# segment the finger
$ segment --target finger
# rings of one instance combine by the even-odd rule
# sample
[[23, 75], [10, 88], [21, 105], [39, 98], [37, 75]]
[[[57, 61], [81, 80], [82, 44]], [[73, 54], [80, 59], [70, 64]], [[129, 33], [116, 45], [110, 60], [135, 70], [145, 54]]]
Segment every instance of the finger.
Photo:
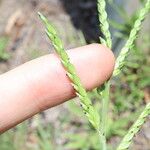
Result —
[[[75, 96], [75, 92], [73, 88], [70, 83], [70, 81], [66, 75], [66, 72], [61, 63], [60, 60], [56, 54], [50, 54], [31, 61], [26, 63], [19, 67], [0, 76], [0, 130], [1, 132], [11, 127], [28, 118], [41, 111], [59, 104]], [[109, 78], [112, 72], [114, 65], [114, 56], [110, 50], [98, 44], [94, 44], [82, 47], [67, 51], [69, 55], [71, 61], [75, 66], [77, 73], [81, 79], [81, 81], [86, 89], [89, 90], [94, 88], [100, 85]]]

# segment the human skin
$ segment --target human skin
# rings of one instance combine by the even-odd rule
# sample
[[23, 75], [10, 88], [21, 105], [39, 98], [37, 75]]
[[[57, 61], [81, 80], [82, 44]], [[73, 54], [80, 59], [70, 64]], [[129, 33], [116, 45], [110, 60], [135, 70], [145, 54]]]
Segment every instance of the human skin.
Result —
[[[28, 62], [10, 71], [0, 75], [0, 134], [7, 130], [13, 127], [23, 121], [42, 111], [60, 104], [76, 96], [73, 87], [71, 86], [69, 78], [66, 76], [66, 72], [61, 63], [59, 57], [55, 54], [49, 54]], [[81, 79], [82, 84], [87, 90], [91, 90], [95, 88], [103, 83], [111, 76], [114, 66], [115, 59], [112, 52], [107, 48], [99, 44], [93, 44], [70, 50], [67, 51], [71, 61], [75, 66], [78, 75]]]

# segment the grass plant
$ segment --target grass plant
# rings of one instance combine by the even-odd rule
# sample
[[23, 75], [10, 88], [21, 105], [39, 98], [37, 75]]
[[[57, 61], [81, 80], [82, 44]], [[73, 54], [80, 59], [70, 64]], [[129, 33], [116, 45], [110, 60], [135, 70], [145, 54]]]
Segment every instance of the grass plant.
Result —
[[[109, 107], [109, 102], [110, 84], [111, 84], [110, 80], [106, 82], [103, 86], [103, 88], [98, 88], [99, 94], [101, 95], [102, 99], [102, 111], [100, 116], [98, 112], [99, 111], [97, 111], [89, 98], [87, 93], [82, 84], [81, 83], [80, 79], [77, 74], [75, 68], [72, 63], [71, 63], [62, 43], [55, 29], [51, 24], [46, 17], [39, 13], [39, 15], [46, 27], [46, 33], [48, 37], [51, 41], [56, 51], [60, 58], [61, 62], [64, 67], [66, 71], [67, 76], [71, 79], [72, 85], [80, 99], [81, 104], [83, 111], [87, 117], [89, 121], [99, 134], [101, 142], [101, 150], [107, 150], [106, 133], [107, 119]], [[119, 55], [116, 60], [116, 63], [114, 71], [113, 76], [116, 76], [121, 73], [123, 67], [125, 66], [126, 62], [126, 58], [130, 51], [133, 47], [139, 31], [141, 28], [142, 23], [146, 16], [149, 12], [150, 8], [150, 0], [147, 0], [144, 7], [143, 7], [139, 13], [138, 17], [135, 22], [133, 28], [130, 33], [129, 37], [125, 45], [122, 49]], [[112, 44], [111, 35], [109, 31], [109, 26], [106, 9], [106, 1], [104, 0], [97, 0], [99, 16], [100, 24], [100, 28], [104, 36], [100, 38], [101, 43], [110, 48], [112, 48]], [[118, 147], [117, 150], [121, 150], [128, 149], [131, 143], [134, 136], [139, 130], [150, 113], [150, 104], [147, 104], [145, 108], [138, 119], [127, 133]]]

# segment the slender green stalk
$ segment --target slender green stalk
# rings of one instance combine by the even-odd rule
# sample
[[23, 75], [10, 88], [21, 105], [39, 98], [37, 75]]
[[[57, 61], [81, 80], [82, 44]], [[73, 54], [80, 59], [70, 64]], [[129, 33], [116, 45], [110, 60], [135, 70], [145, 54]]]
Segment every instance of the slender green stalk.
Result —
[[72, 82], [72, 86], [73, 86], [75, 90], [77, 95], [79, 96], [81, 105], [85, 114], [87, 117], [89, 121], [97, 131], [99, 134], [100, 122], [100, 118], [98, 113], [94, 107], [92, 105], [91, 101], [88, 96], [86, 91], [81, 83], [80, 79], [77, 75], [75, 68], [71, 63], [68, 55], [64, 49], [63, 45], [60, 39], [57, 34], [56, 30], [55, 29], [44, 16], [40, 13], [39, 14], [39, 15], [41, 19], [44, 23], [46, 27], [46, 33], [48, 37], [51, 41], [54, 47], [57, 54], [59, 55], [61, 62], [65, 69], [68, 77], [69, 77]]
[[97, 0], [97, 5], [99, 16], [98, 14], [100, 25], [100, 32], [101, 30], [104, 37], [104, 39], [100, 37], [101, 43], [105, 45], [110, 48], [112, 47], [111, 32], [110, 34], [109, 28], [109, 24], [107, 18], [106, 5], [106, 1], [104, 0]]
[[[101, 43], [105, 45], [110, 48], [112, 47], [111, 32], [110, 34], [109, 28], [109, 24], [107, 18], [106, 5], [106, 1], [104, 0], [97, 0], [97, 6], [99, 14], [100, 29], [102, 31], [104, 38], [100, 37], [100, 39]], [[106, 84], [105, 82], [104, 88], [100, 93], [100, 94], [102, 98], [102, 105], [101, 122], [101, 131], [103, 134], [103, 136], [101, 136], [101, 142], [102, 148], [100, 149], [105, 150], [107, 149], [106, 138], [106, 131], [107, 121], [107, 117], [109, 105], [109, 98], [110, 100], [109, 95], [110, 86], [110, 82], [109, 80]], [[101, 87], [98, 88], [98, 89], [99, 90]]]
[[106, 138], [101, 128], [99, 134], [99, 135], [101, 147], [100, 150], [106, 150], [107, 148], [106, 142]]
[[139, 16], [135, 22], [134, 26], [130, 33], [129, 38], [126, 43], [124, 47], [122, 49], [116, 61], [115, 70], [114, 68], [113, 76], [115, 76], [119, 74], [120, 74], [120, 73], [126, 62], [125, 61], [126, 57], [127, 57], [130, 50], [134, 45], [135, 39], [136, 41], [137, 35], [138, 33], [141, 28], [142, 23], [148, 13], [149, 13], [150, 9], [150, 0], [147, 0], [147, 1], [144, 8], [142, 8], [139, 14]]
[[109, 106], [109, 102], [110, 96], [109, 98], [110, 95], [109, 94], [110, 90], [109, 92], [110, 88], [110, 82], [109, 81], [104, 85], [105, 87], [104, 91], [101, 92], [102, 99], [103, 103], [102, 101], [102, 107], [101, 122], [101, 129], [104, 133], [105, 137], [106, 135], [105, 136], [106, 133], [107, 119], [107, 115]]
[[150, 103], [148, 103], [143, 111], [137, 120], [133, 125], [126, 135], [123, 139], [122, 141], [117, 149], [118, 150], [124, 150], [128, 149], [131, 143], [133, 138], [135, 135], [140, 129], [144, 123], [148, 115], [150, 115]]
[[[107, 146], [106, 133], [107, 124], [108, 114], [109, 103], [110, 97], [109, 98], [110, 94], [109, 96], [110, 85], [110, 81], [106, 82], [103, 86], [105, 87], [103, 87], [104, 89], [99, 92], [97, 92], [101, 95], [102, 99], [102, 103], [101, 118], [101, 130], [100, 128], [102, 135], [100, 138], [101, 140], [101, 149], [103, 150], [107, 150]], [[98, 91], [100, 89], [99, 87]]]

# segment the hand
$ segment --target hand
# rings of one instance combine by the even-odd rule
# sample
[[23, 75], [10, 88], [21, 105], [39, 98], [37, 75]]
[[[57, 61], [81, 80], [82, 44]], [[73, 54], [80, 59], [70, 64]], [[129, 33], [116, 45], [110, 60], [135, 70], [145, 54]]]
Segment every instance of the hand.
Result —
[[[26, 63], [4, 74], [0, 75], [0, 133], [5, 131], [16, 125], [26, 119], [44, 110], [62, 103], [76, 96], [73, 88], [70, 83], [70, 81], [66, 75], [66, 72], [61, 63], [60, 60], [56, 54], [51, 54], [36, 59]], [[101, 45], [97, 44], [93, 44], [86, 46], [67, 51], [71, 60], [71, 61], [75, 66], [78, 74], [81, 79], [81, 81], [86, 89], [90, 90], [100, 85], [111, 76], [113, 70], [114, 64], [114, 57], [111, 51], [105, 47]]]

